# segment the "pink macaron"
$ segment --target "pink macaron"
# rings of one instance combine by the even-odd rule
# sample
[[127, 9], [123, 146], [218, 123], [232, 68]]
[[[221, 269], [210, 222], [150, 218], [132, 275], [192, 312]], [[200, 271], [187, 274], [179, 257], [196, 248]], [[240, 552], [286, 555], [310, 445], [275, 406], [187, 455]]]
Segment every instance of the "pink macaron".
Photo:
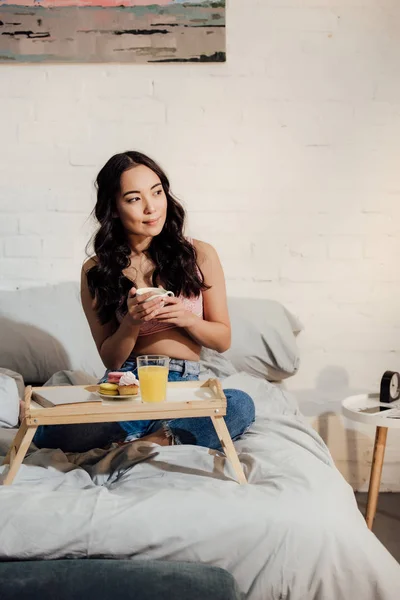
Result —
[[123, 374], [123, 372], [109, 372], [107, 378], [108, 383], [111, 383], [118, 384]]

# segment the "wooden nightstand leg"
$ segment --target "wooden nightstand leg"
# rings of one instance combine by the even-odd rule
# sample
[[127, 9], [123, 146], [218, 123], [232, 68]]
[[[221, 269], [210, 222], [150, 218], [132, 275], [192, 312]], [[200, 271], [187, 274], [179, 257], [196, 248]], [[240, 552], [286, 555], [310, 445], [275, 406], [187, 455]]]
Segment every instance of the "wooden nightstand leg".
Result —
[[384, 427], [377, 427], [374, 447], [372, 464], [367, 503], [366, 514], [366, 520], [368, 528], [372, 530], [373, 522], [375, 517], [377, 506], [380, 484], [386, 444], [388, 428]]

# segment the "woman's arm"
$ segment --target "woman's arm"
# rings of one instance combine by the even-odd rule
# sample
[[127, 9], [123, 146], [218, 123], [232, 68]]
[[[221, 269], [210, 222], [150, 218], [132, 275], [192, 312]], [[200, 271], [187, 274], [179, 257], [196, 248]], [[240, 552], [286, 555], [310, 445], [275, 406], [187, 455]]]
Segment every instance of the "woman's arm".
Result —
[[99, 322], [95, 306], [95, 301], [92, 297], [88, 288], [87, 275], [88, 270], [95, 264], [95, 260], [91, 259], [83, 265], [81, 276], [81, 299], [83, 308], [91, 330], [91, 332], [101, 358], [106, 368], [111, 369], [119, 369], [129, 356], [136, 342], [140, 325], [131, 325], [126, 317], [123, 320], [119, 326], [115, 318], [103, 325]]
[[166, 299], [167, 306], [158, 312], [156, 319], [164, 322], [173, 323], [182, 328], [200, 345], [222, 352], [226, 351], [230, 347], [231, 339], [231, 331], [227, 303], [225, 281], [222, 267], [217, 253], [213, 247], [206, 243], [194, 240], [194, 245], [197, 251], [199, 266], [203, 274], [205, 283], [210, 288], [203, 292], [203, 302], [204, 320], [185, 310], [181, 301], [177, 298]]
[[83, 265], [81, 276], [81, 295], [82, 305], [100, 356], [106, 368], [116, 370], [120, 368], [130, 355], [136, 343], [141, 323], [151, 319], [155, 309], [159, 307], [159, 300], [149, 301], [144, 309], [143, 305], [150, 294], [142, 296], [140, 303], [135, 299], [136, 291], [133, 287], [128, 296], [128, 311], [119, 325], [115, 318], [104, 325], [99, 322], [95, 306], [95, 302], [90, 293], [87, 280], [87, 271], [96, 263], [92, 258]]

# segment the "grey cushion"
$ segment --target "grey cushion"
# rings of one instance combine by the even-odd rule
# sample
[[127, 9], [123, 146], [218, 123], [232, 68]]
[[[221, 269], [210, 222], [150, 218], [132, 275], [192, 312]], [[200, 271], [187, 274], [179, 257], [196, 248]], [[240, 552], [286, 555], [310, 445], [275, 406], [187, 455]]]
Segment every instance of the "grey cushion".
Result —
[[0, 563], [0, 591], [2, 600], [75, 600], [79, 598], [94, 598], [100, 600], [240, 600], [242, 597], [233, 576], [223, 569], [197, 563], [187, 563], [156, 561], [107, 560], [103, 559], [77, 559], [79, 560], [24, 561]]

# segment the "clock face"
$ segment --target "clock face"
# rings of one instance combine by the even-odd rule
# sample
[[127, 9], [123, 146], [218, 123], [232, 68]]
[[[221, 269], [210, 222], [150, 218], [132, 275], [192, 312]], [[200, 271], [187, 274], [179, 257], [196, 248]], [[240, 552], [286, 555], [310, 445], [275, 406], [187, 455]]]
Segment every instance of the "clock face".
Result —
[[396, 399], [399, 397], [399, 389], [400, 385], [398, 373], [394, 373], [390, 381], [390, 394], [391, 398]]

